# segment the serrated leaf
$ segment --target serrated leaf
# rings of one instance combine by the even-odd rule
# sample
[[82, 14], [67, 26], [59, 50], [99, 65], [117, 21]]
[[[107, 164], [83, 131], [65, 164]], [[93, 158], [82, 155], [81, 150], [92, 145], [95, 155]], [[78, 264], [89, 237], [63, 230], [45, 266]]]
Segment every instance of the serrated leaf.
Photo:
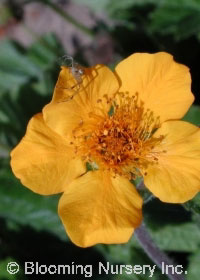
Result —
[[200, 245], [200, 232], [199, 228], [196, 224], [192, 223], [183, 223], [185, 224], [173, 225], [168, 225], [156, 230], [157, 231], [151, 231], [152, 235], [153, 238], [156, 243], [161, 249], [169, 251], [184, 252], [195, 252], [198, 248]]
[[158, 200], [159, 199], [154, 199], [147, 204], [143, 206], [143, 211], [144, 221], [149, 229], [153, 239], [160, 248], [164, 250], [178, 252], [193, 252], [197, 250], [200, 243], [200, 232], [199, 228], [197, 224], [193, 222], [191, 213], [184, 209], [183, 205], [163, 203]]
[[51, 232], [55, 234], [61, 238], [66, 240], [66, 235], [64, 229], [58, 216], [57, 209], [58, 201], [60, 196], [44, 196], [38, 195], [29, 190], [20, 184], [20, 183], [9, 170], [1, 170], [0, 175], [0, 216], [21, 225], [28, 225], [38, 230], [46, 230]]

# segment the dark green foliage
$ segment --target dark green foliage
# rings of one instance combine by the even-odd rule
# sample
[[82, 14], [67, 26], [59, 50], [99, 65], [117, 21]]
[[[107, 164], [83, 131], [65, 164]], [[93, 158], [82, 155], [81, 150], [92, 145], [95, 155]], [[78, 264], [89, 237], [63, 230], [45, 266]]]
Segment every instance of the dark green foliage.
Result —
[[[12, 174], [9, 165], [9, 154], [11, 150], [20, 140], [23, 136], [28, 122], [33, 115], [41, 111], [44, 105], [48, 103], [51, 99], [59, 70], [58, 58], [66, 53], [54, 34], [46, 34], [37, 40], [27, 49], [10, 40], [1, 40], [0, 45], [0, 280], [12, 280], [41, 279], [29, 276], [25, 277], [22, 272], [16, 275], [9, 275], [6, 271], [6, 266], [9, 261], [17, 261], [22, 268], [25, 260], [38, 261], [44, 264], [69, 264], [73, 261], [78, 264], [93, 264], [94, 272], [92, 279], [98, 279], [123, 280], [127, 279], [140, 280], [146, 280], [149, 275], [97, 275], [97, 265], [99, 261], [104, 262], [108, 261], [112, 264], [153, 264], [143, 251], [134, 237], [125, 245], [98, 245], [93, 248], [83, 249], [77, 247], [69, 241], [62, 224], [57, 213], [57, 208], [60, 196], [41, 196], [32, 192], [23, 186]], [[200, 127], [200, 114], [199, 99], [200, 85], [199, 81], [200, 53], [200, 0], [125, 0], [121, 1], [111, 0], [74, 0], [74, 2], [85, 4], [96, 12], [104, 12], [112, 22], [112, 26], [104, 24], [104, 31], [110, 35], [115, 43], [115, 57], [124, 57], [136, 51], [145, 52], [167, 51], [173, 54], [178, 62], [183, 63], [190, 67], [193, 81], [192, 89], [196, 96], [196, 102], [183, 119]], [[167, 252], [178, 264], [182, 264], [187, 271], [186, 280], [198, 280], [200, 273], [199, 265], [200, 255], [200, 194], [183, 205], [164, 204], [152, 196], [150, 192], [143, 189], [139, 191], [144, 199], [143, 216], [153, 238], [160, 248]], [[157, 269], [152, 280], [165, 280], [168, 278]], [[59, 277], [54, 275], [54, 279], [81, 279], [73, 276]], [[84, 55], [78, 49], [77, 54], [85, 61]], [[97, 166], [88, 165], [88, 170], [94, 170]], [[44, 279], [52, 279], [46, 275]], [[112, 66], [118, 62], [113, 61]]]

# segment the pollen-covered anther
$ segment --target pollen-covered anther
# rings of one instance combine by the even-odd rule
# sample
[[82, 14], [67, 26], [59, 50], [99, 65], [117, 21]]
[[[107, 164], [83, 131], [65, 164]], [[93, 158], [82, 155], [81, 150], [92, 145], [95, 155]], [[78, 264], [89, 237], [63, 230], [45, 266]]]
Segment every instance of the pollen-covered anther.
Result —
[[104, 130], [103, 134], [105, 135], [103, 136], [107, 136], [108, 134], [108, 130]]
[[[79, 146], [79, 152], [86, 154], [90, 151], [90, 160], [95, 162], [100, 166], [106, 169], [111, 170], [115, 173], [132, 178], [139, 174], [141, 175], [139, 171], [141, 168], [145, 167], [149, 164], [157, 163], [158, 159], [155, 148], [160, 141], [162, 141], [163, 137], [155, 138], [152, 133], [159, 127], [159, 119], [154, 117], [153, 112], [144, 109], [143, 103], [138, 101], [138, 95], [130, 97], [128, 93], [119, 93], [112, 102], [113, 109], [113, 113], [102, 117], [102, 115], [91, 113], [90, 118], [95, 121], [95, 125], [91, 131], [87, 135], [83, 134]], [[108, 98], [105, 94], [104, 98], [108, 101]]]

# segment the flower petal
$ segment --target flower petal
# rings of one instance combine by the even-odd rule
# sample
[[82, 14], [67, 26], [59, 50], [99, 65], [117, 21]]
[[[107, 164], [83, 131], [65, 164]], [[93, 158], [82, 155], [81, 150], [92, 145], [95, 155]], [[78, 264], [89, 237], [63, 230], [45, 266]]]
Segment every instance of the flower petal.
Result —
[[182, 203], [193, 198], [200, 189], [200, 129], [197, 127], [189, 123], [181, 121], [168, 121], [162, 125], [160, 129], [155, 133], [155, 137], [162, 135], [166, 136], [157, 148], [156, 146], [156, 152], [165, 151], [160, 153], [158, 157], [158, 164], [155, 164], [148, 167], [147, 171], [147, 176], [145, 176], [144, 181], [145, 185], [149, 188], [154, 195], [164, 202], [177, 203]]
[[137, 53], [130, 56], [118, 64], [116, 68], [116, 72], [121, 83], [120, 91], [128, 91], [131, 95], [139, 94], [139, 98], [143, 101], [146, 109], [148, 108], [154, 112], [156, 117], [160, 116], [161, 122], [171, 119], [177, 119], [182, 118], [189, 108], [194, 99], [193, 95], [191, 92], [191, 79], [189, 70], [186, 66], [179, 64], [174, 61], [172, 56], [164, 52], [160, 52], [155, 54]]
[[[107, 95], [110, 99], [118, 89], [119, 85], [117, 78], [111, 70], [105, 66], [101, 65], [96, 65], [95, 67], [89, 68], [85, 68], [83, 77], [81, 77], [82, 81], [76, 90], [69, 90], [69, 68], [63, 67], [61, 72], [54, 92], [54, 96], [52, 102], [44, 107], [43, 111], [44, 117], [45, 122], [55, 131], [61, 135], [67, 136], [71, 134], [73, 129], [80, 125], [80, 123], [89, 121], [89, 113], [95, 113], [100, 114], [104, 113], [107, 114], [111, 106], [106, 102], [105, 95]], [[66, 98], [71, 94], [75, 96], [72, 99]]]
[[92, 171], [75, 180], [70, 184], [61, 198], [59, 204], [59, 213], [66, 230], [73, 242], [80, 247], [87, 247], [99, 243], [111, 244], [114, 243], [124, 243], [128, 241], [133, 233], [134, 228], [138, 227], [141, 222], [141, 216], [142, 200], [133, 185], [126, 179], [118, 176], [114, 179], [109, 172], [97, 171]]
[[67, 144], [66, 140], [55, 133], [45, 125], [42, 114], [37, 114], [29, 122], [26, 134], [22, 140], [11, 153], [11, 167], [16, 177], [20, 179], [22, 183], [33, 191], [40, 194], [47, 195], [63, 192], [68, 184], [75, 178], [83, 174], [86, 170], [84, 165], [80, 159], [73, 159], [74, 154], [71, 148]]
[[74, 91], [71, 89], [77, 86], [76, 85], [78, 86], [77, 82], [74, 76], [72, 75], [71, 68], [69, 67], [62, 66], [59, 75], [54, 91], [53, 95], [52, 102], [56, 103], [64, 101], [68, 99], [72, 96], [73, 96]]

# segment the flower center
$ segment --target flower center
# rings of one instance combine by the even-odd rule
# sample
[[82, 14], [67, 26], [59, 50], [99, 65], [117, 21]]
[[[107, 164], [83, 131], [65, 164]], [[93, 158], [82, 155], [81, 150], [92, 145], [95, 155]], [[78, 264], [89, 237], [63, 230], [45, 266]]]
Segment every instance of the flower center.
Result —
[[116, 96], [109, 113], [103, 117], [101, 117], [91, 113], [90, 117], [98, 119], [90, 132], [81, 136], [82, 141], [79, 149], [85, 157], [86, 161], [95, 162], [102, 168], [111, 170], [118, 174], [127, 176], [131, 179], [141, 175], [139, 170], [143, 169], [150, 163], [158, 161], [156, 153], [151, 150], [164, 138], [162, 137], [157, 138], [153, 137], [153, 133], [159, 126], [159, 118], [155, 119], [152, 112], [149, 110], [144, 111], [144, 106], [142, 102], [139, 104], [137, 95], [131, 97], [127, 94], [118, 93]]

